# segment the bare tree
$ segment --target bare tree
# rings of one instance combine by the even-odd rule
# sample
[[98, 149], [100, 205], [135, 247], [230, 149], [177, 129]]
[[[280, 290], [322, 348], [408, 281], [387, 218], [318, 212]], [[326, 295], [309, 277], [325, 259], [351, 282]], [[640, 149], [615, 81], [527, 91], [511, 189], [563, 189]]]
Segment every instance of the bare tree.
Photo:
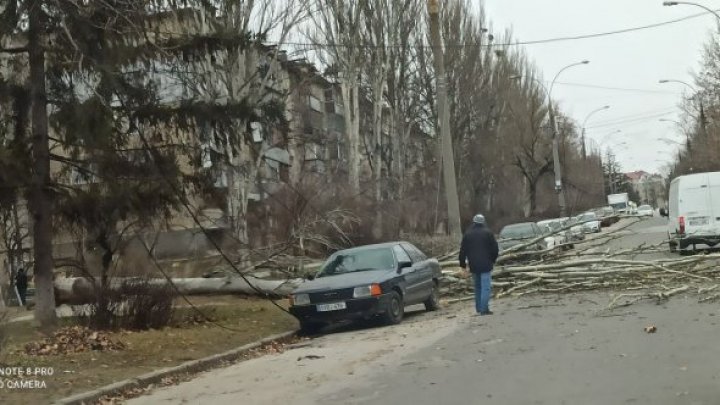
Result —
[[[278, 46], [264, 46], [263, 41], [283, 43], [297, 26], [305, 19], [309, 3], [305, 0], [291, 0], [280, 3], [272, 0], [254, 1], [215, 1], [218, 11], [213, 15], [206, 15], [199, 26], [208, 28], [207, 37], [226, 36], [235, 37], [249, 35], [253, 36], [243, 41], [227, 42], [225, 46], [213, 50], [211, 54], [192, 64], [188, 71], [181, 73], [184, 87], [189, 91], [188, 98], [250, 109], [249, 119], [223, 121], [212, 119], [197, 123], [204, 134], [204, 153], [211, 155], [219, 169], [219, 176], [226, 176], [227, 190], [225, 208], [231, 224], [235, 238], [244, 245], [248, 245], [248, 203], [254, 190], [263, 198], [262, 171], [268, 144], [277, 133], [287, 133], [283, 126], [284, 104], [292, 89], [281, 88], [285, 79], [282, 75], [281, 58], [284, 54]], [[296, 154], [296, 148], [290, 148]]]
[[367, 7], [368, 0], [362, 0], [350, 2], [339, 0], [315, 0], [314, 4], [316, 10], [311, 16], [312, 26], [307, 35], [315, 44], [317, 57], [328, 67], [329, 73], [337, 78], [341, 89], [344, 108], [345, 134], [348, 144], [348, 178], [351, 192], [356, 195], [360, 195], [360, 88], [362, 71], [365, 63], [365, 49], [362, 45], [365, 39], [363, 10]]

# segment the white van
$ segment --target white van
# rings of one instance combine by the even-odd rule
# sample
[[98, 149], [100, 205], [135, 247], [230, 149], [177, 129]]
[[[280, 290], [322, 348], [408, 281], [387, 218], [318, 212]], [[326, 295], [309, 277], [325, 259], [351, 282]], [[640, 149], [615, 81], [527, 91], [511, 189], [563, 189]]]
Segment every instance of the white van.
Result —
[[671, 181], [669, 193], [669, 211], [661, 209], [661, 215], [668, 217], [668, 231], [670, 250], [674, 251], [678, 250], [684, 251], [690, 247], [694, 250], [698, 247], [714, 247], [720, 243], [720, 172], [710, 172], [687, 175], [678, 177]]

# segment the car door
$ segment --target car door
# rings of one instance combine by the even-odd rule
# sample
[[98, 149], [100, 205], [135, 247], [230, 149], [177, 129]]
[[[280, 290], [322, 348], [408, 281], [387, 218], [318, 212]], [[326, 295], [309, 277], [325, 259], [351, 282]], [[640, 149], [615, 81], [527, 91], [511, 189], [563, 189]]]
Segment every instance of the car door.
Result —
[[401, 246], [408, 254], [413, 262], [417, 272], [420, 286], [418, 288], [420, 297], [423, 301], [429, 297], [432, 291], [433, 285], [433, 268], [429, 259], [418, 249], [410, 243], [402, 243]]
[[422, 291], [421, 289], [422, 285], [421, 274], [418, 270], [418, 268], [404, 249], [399, 245], [394, 245], [393, 250], [398, 263], [405, 262], [409, 262], [413, 264], [409, 267], [407, 267], [400, 270], [400, 275], [404, 280], [405, 288], [404, 303], [407, 305], [417, 303], [422, 297]]

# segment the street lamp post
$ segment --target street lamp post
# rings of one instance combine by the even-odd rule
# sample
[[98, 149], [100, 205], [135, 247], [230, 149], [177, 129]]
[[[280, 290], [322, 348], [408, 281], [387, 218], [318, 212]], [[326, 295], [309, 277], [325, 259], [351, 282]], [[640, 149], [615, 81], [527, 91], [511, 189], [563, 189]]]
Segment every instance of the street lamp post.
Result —
[[696, 3], [692, 2], [678, 1], [664, 1], [663, 6], [689, 5], [701, 8], [708, 12], [712, 13], [717, 19], [720, 23], [720, 14], [719, 14], [714, 10], [701, 4]]
[[[658, 81], [660, 84], [671, 83], [678, 83], [683, 85], [690, 89], [693, 95], [690, 99], [696, 99], [700, 106], [700, 122], [704, 137], [707, 136], [706, 121], [703, 99], [700, 96], [699, 92], [695, 87], [684, 81], [675, 79], [663, 79]], [[693, 3], [686, 3], [689, 4], [695, 4]]]
[[584, 160], [587, 160], [586, 145], [585, 139], [586, 127], [585, 129], [586, 124], [591, 117], [596, 113], [609, 109], [611, 107], [608, 105], [602, 107], [592, 111], [587, 115], [582, 125], [582, 134], [581, 138], [582, 144], [582, 155]]
[[576, 66], [588, 64], [589, 60], [583, 60], [583, 61], [565, 66], [555, 76], [548, 92], [548, 109], [551, 127], [553, 134], [553, 160], [555, 176], [555, 186], [558, 197], [558, 201], [560, 212], [560, 217], [566, 217], [566, 205], [565, 198], [562, 187], [562, 176], [559, 152], [559, 138], [556, 120], [554, 114], [551, 95], [555, 83], [561, 74], [568, 69]]
[[679, 121], [668, 119], [666, 119], [662, 118], [658, 120], [661, 122], [670, 122], [676, 124], [681, 130], [686, 139], [686, 147], [689, 153], [692, 153], [691, 147], [690, 134], [683, 128], [681, 123]]

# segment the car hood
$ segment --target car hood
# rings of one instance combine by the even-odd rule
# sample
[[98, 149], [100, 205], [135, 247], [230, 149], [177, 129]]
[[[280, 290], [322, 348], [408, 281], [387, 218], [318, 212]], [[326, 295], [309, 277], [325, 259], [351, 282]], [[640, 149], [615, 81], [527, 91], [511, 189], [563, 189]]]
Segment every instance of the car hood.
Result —
[[507, 240], [503, 241], [503, 240], [499, 241], [499, 246], [501, 250], [505, 250], [509, 249], [518, 245], [524, 244], [530, 241], [532, 239], [528, 238], [524, 238], [526, 239], [517, 239]]
[[356, 287], [367, 284], [378, 283], [385, 281], [397, 275], [397, 271], [385, 269], [386, 270], [375, 270], [350, 273], [321, 277], [312, 280], [306, 281], [296, 288], [292, 293], [303, 293]]

